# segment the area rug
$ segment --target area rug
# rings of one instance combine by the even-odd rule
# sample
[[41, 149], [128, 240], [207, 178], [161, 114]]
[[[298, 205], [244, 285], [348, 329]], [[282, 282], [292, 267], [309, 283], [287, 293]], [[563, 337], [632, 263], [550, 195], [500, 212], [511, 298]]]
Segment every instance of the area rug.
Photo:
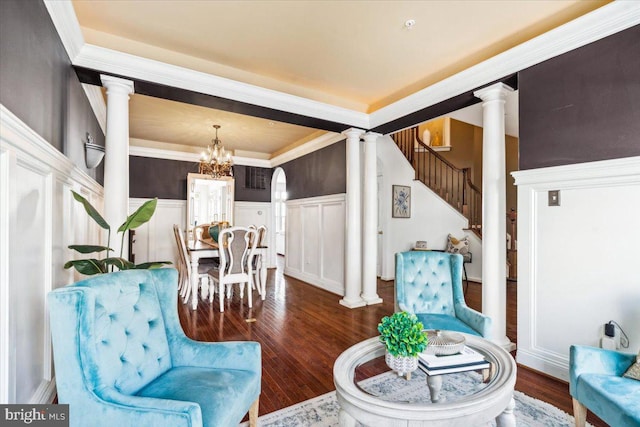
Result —
[[[334, 391], [283, 409], [259, 417], [258, 422], [259, 427], [328, 427], [339, 426], [338, 415], [339, 407]], [[388, 400], [403, 402], [431, 402], [426, 382], [425, 374], [418, 370], [414, 372], [408, 384], [406, 380], [390, 372], [382, 374], [359, 383], [360, 387], [370, 393], [376, 395], [383, 393], [388, 396]], [[570, 427], [574, 425], [573, 417], [552, 405], [536, 399], [518, 391], [514, 391], [516, 406], [514, 411], [518, 427]], [[478, 389], [483, 386], [478, 374], [473, 372], [446, 375], [440, 395], [450, 402], [462, 394], [460, 390], [468, 390], [469, 387]], [[495, 426], [494, 420], [486, 426]], [[243, 423], [240, 427], [246, 427], [249, 423]]]

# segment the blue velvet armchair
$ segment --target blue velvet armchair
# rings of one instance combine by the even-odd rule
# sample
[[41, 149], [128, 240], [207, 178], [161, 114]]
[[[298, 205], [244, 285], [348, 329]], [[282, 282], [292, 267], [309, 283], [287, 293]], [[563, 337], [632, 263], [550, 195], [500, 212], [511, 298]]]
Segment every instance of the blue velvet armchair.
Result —
[[462, 287], [462, 271], [463, 259], [462, 255], [433, 251], [411, 251], [396, 254], [396, 273], [395, 277], [396, 295], [396, 305], [400, 310], [415, 314], [426, 329], [452, 330], [485, 337], [489, 335], [491, 322], [490, 318], [468, 307], [465, 302]]
[[574, 415], [577, 427], [584, 427], [587, 409], [591, 410], [596, 415], [612, 427], [640, 427], [640, 381], [622, 376], [625, 372], [636, 360], [636, 355], [598, 348], [583, 346], [570, 346], [570, 393], [573, 399]]
[[227, 427], [237, 425], [249, 410], [251, 426], [256, 425], [261, 384], [261, 350], [258, 342], [223, 342], [209, 343], [193, 341], [185, 336], [177, 315], [177, 272], [172, 269], [133, 270], [101, 275], [50, 292], [48, 296], [58, 397], [59, 403], [70, 404], [70, 426], [98, 426], [172, 427], [181, 426]]

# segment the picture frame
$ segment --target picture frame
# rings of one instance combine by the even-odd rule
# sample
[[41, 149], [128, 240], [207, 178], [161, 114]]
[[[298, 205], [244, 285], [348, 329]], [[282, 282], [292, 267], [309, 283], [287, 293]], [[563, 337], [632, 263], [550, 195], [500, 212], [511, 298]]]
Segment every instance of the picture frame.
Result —
[[392, 185], [392, 218], [410, 218], [411, 214], [411, 187], [407, 186], [399, 185]]

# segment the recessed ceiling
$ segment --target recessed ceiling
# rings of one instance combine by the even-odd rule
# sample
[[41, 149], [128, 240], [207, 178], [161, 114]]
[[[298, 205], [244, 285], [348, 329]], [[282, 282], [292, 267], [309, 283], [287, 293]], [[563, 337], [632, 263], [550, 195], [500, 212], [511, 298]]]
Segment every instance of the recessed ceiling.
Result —
[[[517, 1], [513, 0], [417, 1], [295, 1], [73, 0], [73, 5], [87, 43], [303, 97], [362, 112], [371, 112], [435, 83], [606, 4], [610, 0], [555, 0]], [[276, 123], [270, 129], [268, 120], [250, 118], [230, 113], [134, 95], [131, 102], [131, 134], [133, 138], [177, 144], [206, 146], [213, 136], [211, 125], [221, 123], [220, 137], [229, 149], [276, 154], [316, 135], [314, 129]], [[416, 21], [410, 29], [404, 25], [410, 18]]]

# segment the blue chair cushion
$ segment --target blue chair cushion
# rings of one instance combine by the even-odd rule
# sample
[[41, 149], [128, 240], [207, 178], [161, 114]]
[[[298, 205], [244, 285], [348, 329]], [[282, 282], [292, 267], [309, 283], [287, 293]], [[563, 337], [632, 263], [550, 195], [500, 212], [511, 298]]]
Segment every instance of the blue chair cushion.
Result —
[[423, 325], [424, 329], [433, 329], [457, 331], [477, 336], [481, 336], [479, 333], [457, 318], [448, 315], [423, 313], [416, 313], [416, 315]]
[[192, 367], [175, 367], [160, 376], [138, 392], [136, 396], [193, 402], [199, 404], [202, 412], [203, 427], [225, 427], [238, 425], [251, 405], [258, 397], [260, 393], [260, 375], [249, 371]]
[[636, 380], [612, 375], [583, 373], [577, 379], [575, 398], [613, 427], [640, 427], [640, 383]]

